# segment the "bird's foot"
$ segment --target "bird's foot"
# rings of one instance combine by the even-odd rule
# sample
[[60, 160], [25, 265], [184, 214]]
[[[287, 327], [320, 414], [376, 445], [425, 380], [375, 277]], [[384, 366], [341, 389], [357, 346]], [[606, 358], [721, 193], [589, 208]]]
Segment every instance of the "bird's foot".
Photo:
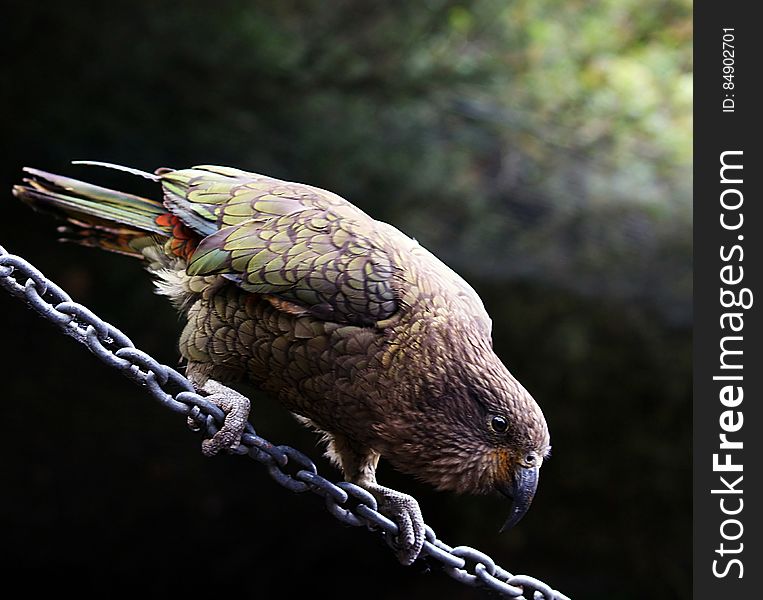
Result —
[[[222, 427], [209, 439], [202, 440], [202, 453], [206, 456], [212, 456], [218, 454], [222, 449], [233, 453], [240, 446], [241, 437], [246, 426], [250, 409], [250, 403], [249, 399], [232, 389], [210, 378], [202, 385], [198, 385], [194, 382], [197, 392], [202, 392], [206, 394], [205, 399], [219, 407], [226, 414]], [[187, 423], [194, 430], [200, 429], [190, 416]]]
[[425, 524], [418, 502], [411, 496], [390, 488], [383, 487], [376, 484], [366, 488], [377, 500], [379, 511], [398, 525], [398, 535], [391, 544], [399, 561], [404, 565], [411, 565], [418, 557], [422, 549], [425, 539]]

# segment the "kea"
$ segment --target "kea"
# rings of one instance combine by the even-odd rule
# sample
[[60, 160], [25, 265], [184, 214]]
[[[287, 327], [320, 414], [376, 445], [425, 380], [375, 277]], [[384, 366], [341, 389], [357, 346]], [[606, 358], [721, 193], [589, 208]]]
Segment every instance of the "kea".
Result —
[[305, 424], [323, 434], [329, 459], [340, 468], [346, 480], [364, 488], [377, 499], [379, 510], [397, 524], [399, 532], [394, 544], [400, 562], [410, 565], [420, 554], [426, 530], [418, 503], [410, 496], [377, 483], [377, 464], [382, 457], [399, 470], [444, 491], [485, 493], [497, 490], [513, 502], [502, 531], [515, 525], [528, 509], [536, 491], [540, 468], [550, 449], [548, 426], [539, 406], [493, 351], [490, 319], [478, 294], [457, 274], [411, 238], [389, 224], [377, 221], [338, 195], [319, 188], [222, 166], [201, 166], [178, 170], [163, 168], [151, 173], [105, 163], [87, 162], [124, 171], [150, 179], [161, 186], [162, 200], [149, 199], [29, 168], [23, 183], [14, 187], [14, 194], [33, 208], [65, 218], [64, 239], [140, 258], [155, 278], [158, 292], [168, 296], [186, 319], [178, 345], [191, 383], [227, 414], [222, 428], [201, 446], [207, 456], [237, 447], [249, 413], [249, 399], [227, 386], [245, 380], [270, 395]]

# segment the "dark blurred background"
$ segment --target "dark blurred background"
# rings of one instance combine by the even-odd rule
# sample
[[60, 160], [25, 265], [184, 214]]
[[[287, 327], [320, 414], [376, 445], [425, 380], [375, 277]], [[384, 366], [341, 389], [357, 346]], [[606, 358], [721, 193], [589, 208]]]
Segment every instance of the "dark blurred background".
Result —
[[[55, 223], [20, 206], [8, 191], [26, 164], [144, 193], [155, 192], [148, 182], [68, 164], [71, 159], [105, 160], [143, 168], [225, 164], [331, 189], [419, 240], [466, 278], [482, 296], [493, 319], [497, 352], [541, 404], [550, 424], [553, 447], [533, 507], [517, 529], [498, 536], [508, 505], [499, 499], [438, 494], [383, 467], [380, 480], [418, 495], [427, 520], [445, 542], [477, 546], [510, 571], [534, 575], [575, 598], [684, 598], [690, 595], [691, 87], [691, 5], [688, 0], [351, 2], [347, 1], [193, 2], [134, 0], [127, 2], [5, 2], [3, 6], [2, 133], [0, 245], [27, 258], [82, 302], [124, 330], [141, 348], [174, 365], [180, 321], [166, 301], [156, 296], [140, 264], [127, 258], [56, 243]], [[483, 598], [440, 573], [400, 567], [378, 539], [335, 522], [316, 499], [281, 490], [256, 463], [235, 457], [202, 458], [198, 434], [6, 294], [0, 294], [4, 414], [2, 567], [30, 593], [51, 586], [87, 597], [128, 590], [143, 595], [216, 593], [246, 597]], [[252, 418], [260, 434], [275, 442], [293, 444], [319, 460], [317, 440], [266, 398], [255, 398]], [[320, 467], [332, 478], [337, 474], [320, 458]]]

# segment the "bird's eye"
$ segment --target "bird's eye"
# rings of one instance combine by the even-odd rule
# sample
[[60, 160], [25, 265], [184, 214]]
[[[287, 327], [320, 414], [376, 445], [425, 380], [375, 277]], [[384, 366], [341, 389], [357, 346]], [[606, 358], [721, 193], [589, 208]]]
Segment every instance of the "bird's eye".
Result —
[[490, 423], [492, 429], [497, 432], [502, 433], [506, 432], [508, 428], [508, 422], [505, 417], [499, 416], [493, 416]]

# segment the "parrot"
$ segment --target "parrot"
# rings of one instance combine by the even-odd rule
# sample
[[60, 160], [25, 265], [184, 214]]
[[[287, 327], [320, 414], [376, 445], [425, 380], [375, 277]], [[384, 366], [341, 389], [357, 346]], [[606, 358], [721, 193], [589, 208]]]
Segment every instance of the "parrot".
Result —
[[154, 279], [157, 292], [168, 297], [185, 319], [178, 347], [187, 375], [196, 390], [226, 414], [220, 431], [202, 442], [202, 452], [209, 456], [238, 447], [250, 410], [250, 400], [233, 388], [244, 381], [274, 400], [324, 439], [328, 459], [342, 472], [344, 479], [365, 489], [378, 501], [378, 510], [397, 524], [399, 534], [393, 543], [398, 561], [408, 566], [419, 557], [425, 540], [425, 525], [419, 504], [412, 496], [377, 483], [377, 465], [382, 458], [399, 471], [442, 490], [479, 494], [498, 492], [511, 500], [510, 511], [501, 531], [514, 527], [528, 510], [536, 492], [541, 465], [550, 453], [550, 435], [541, 407], [495, 354], [491, 338], [492, 322], [477, 292], [463, 279], [415, 240], [391, 225], [375, 219], [335, 193], [320, 188], [229, 167], [204, 165], [181, 169], [159, 168], [152, 172], [96, 161], [75, 162], [115, 169], [151, 180], [158, 188], [155, 200], [27, 167], [13, 194], [34, 209], [64, 219], [62, 239], [142, 259]]

